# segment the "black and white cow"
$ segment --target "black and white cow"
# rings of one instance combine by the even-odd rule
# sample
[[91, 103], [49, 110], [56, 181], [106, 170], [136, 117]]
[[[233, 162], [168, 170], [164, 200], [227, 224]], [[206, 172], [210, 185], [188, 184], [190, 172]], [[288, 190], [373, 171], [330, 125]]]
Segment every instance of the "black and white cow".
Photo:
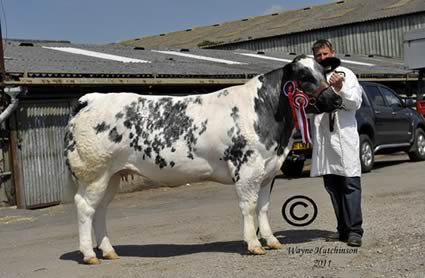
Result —
[[98, 247], [102, 250], [104, 259], [114, 259], [118, 257], [107, 236], [105, 215], [107, 207], [117, 190], [122, 175], [135, 174], [169, 184], [181, 184], [208, 180], [226, 184], [235, 184], [244, 225], [243, 234], [250, 253], [261, 254], [266, 253], [256, 235], [255, 222], [256, 216], [261, 234], [270, 248], [278, 249], [283, 247], [273, 234], [267, 217], [271, 183], [289, 151], [291, 135], [294, 129], [294, 123], [287, 97], [282, 94], [282, 84], [288, 80], [296, 80], [298, 87], [311, 97], [313, 104], [306, 108], [308, 113], [318, 113], [332, 111], [341, 105], [341, 99], [325, 82], [323, 68], [310, 58], [300, 56], [284, 67], [253, 78], [243, 85], [230, 87], [213, 93], [182, 97], [160, 96], [144, 96], [132, 93], [92, 93], [81, 97], [69, 123], [65, 140], [65, 157], [71, 173], [79, 186], [75, 198], [78, 214], [80, 249], [87, 264], [100, 263], [93, 250], [91, 234], [93, 225]]

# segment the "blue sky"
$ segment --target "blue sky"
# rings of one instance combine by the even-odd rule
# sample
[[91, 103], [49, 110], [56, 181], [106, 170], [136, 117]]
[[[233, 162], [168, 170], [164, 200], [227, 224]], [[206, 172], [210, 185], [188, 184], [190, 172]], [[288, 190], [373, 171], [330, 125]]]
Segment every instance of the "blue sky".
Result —
[[62, 40], [69, 40], [75, 43], [107, 43], [126, 39], [158, 34], [199, 26], [207, 25], [240, 19], [246, 17], [266, 14], [281, 10], [288, 10], [326, 3], [335, 2], [330, 0], [294, 0], [290, 1], [264, 0], [212, 0], [208, 1], [194, 0], [153, 0], [149, 1], [143, 0], [0, 0], [4, 11], [0, 13], [3, 37], [27, 39]]

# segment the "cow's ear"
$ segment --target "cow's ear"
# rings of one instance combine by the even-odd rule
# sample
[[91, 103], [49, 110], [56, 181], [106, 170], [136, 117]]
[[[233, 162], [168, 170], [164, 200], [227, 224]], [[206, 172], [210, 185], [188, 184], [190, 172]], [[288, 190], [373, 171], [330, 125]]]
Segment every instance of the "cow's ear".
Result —
[[302, 59], [304, 59], [308, 57], [304, 54], [302, 54], [297, 56], [293, 59], [292, 63], [295, 63]]

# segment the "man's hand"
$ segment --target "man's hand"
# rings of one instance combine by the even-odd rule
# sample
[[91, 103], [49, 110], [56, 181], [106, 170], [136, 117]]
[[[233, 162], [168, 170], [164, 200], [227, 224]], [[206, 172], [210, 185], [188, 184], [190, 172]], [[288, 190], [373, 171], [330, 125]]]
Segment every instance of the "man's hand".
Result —
[[339, 74], [335, 73], [333, 73], [330, 78], [329, 80], [329, 84], [335, 89], [335, 91], [339, 92], [342, 88], [344, 79], [344, 77]]

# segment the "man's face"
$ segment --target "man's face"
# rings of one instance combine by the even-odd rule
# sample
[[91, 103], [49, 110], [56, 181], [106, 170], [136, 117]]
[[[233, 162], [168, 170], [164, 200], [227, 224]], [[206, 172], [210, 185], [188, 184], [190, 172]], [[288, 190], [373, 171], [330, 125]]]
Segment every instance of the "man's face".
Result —
[[319, 63], [323, 60], [329, 57], [335, 57], [335, 51], [331, 50], [329, 47], [325, 46], [315, 51], [314, 56], [315, 60]]

